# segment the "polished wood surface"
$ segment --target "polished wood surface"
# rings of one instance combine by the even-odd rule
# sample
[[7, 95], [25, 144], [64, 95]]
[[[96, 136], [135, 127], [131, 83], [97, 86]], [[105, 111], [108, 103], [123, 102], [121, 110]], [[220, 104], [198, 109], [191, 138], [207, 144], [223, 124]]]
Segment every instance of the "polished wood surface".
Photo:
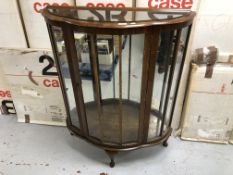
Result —
[[[48, 7], [42, 11], [46, 21], [52, 44], [54, 54], [58, 67], [58, 71], [67, 112], [68, 116], [67, 121], [67, 126], [73, 134], [105, 150], [111, 159], [110, 166], [112, 167], [115, 165], [113, 157], [119, 151], [127, 151], [163, 143], [167, 147], [167, 141], [172, 131], [171, 124], [181, 76], [182, 74], [192, 23], [196, 13], [184, 10], [173, 10], [165, 9], [159, 10], [143, 8], [99, 8], [77, 7]], [[97, 43], [101, 37], [110, 38], [112, 58], [117, 60], [117, 72], [113, 67], [112, 82], [113, 96], [106, 98], [102, 98], [105, 92], [100, 79], [100, 70], [99, 57]], [[143, 34], [144, 38], [143, 54], [142, 59], [142, 72], [140, 76], [141, 83], [137, 84], [139, 91], [137, 102], [132, 100], [131, 95], [134, 88], [131, 83], [133, 55], [132, 50], [135, 44], [133, 38], [133, 34]], [[93, 99], [86, 101], [84, 95], [85, 88], [81, 77], [79, 64], [82, 58], [80, 58], [82, 46], [77, 46], [74, 37], [74, 33], [81, 33], [88, 45], [87, 51], [89, 55], [91, 75], [89, 82], [93, 87]], [[158, 106], [153, 105], [153, 94], [158, 83], [155, 78], [161, 71], [164, 72], [164, 77], [162, 81], [162, 90], [160, 95], [160, 101]], [[67, 59], [67, 63], [70, 74], [69, 80], [71, 81], [72, 88], [66, 88], [65, 76], [62, 71], [62, 64], [66, 63], [59, 58], [59, 54], [65, 55]], [[123, 37], [129, 42], [129, 53], [127, 58], [123, 57]], [[67, 90], [72, 90], [75, 101], [75, 107], [71, 111], [70, 104], [70, 100], [67, 96]], [[174, 85], [174, 99], [170, 108], [168, 107], [172, 89]], [[57, 42], [64, 43], [63, 53], [59, 53]], [[163, 64], [164, 68], [156, 72], [158, 64]], [[184, 50], [180, 51], [181, 43], [181, 39], [184, 44]], [[181, 62], [180, 67], [176, 66], [178, 58]], [[179, 74], [174, 78], [175, 68]], [[123, 82], [124, 77], [128, 77], [128, 82]], [[125, 66], [125, 59], [129, 60]], [[164, 47], [164, 43], [170, 46]], [[59, 37], [58, 41], [54, 40]], [[181, 58], [177, 57], [181, 54]]]
[[[66, 23], [75, 25], [81, 27], [86, 27], [110, 29], [116, 29], [137, 28], [142, 28], [150, 26], [158, 26], [162, 27], [168, 25], [172, 26], [175, 25], [181, 26], [190, 24], [195, 16], [195, 12], [190, 11], [186, 10], [176, 10], [166, 9], [160, 10], [144, 8], [115, 8], [95, 7], [91, 8], [87, 7], [54, 7], [50, 6], [45, 8], [42, 13], [46, 18], [47, 22], [59, 25], [59, 23]], [[114, 15], [119, 17], [117, 18], [111, 19], [111, 17], [107, 16], [108, 12], [112, 12], [122, 12], [118, 15]], [[78, 12], [83, 13], [87, 12], [88, 10], [90, 13], [84, 15], [84, 18], [80, 18], [77, 14]], [[154, 15], [162, 15], [165, 16], [161, 19]], [[131, 13], [130, 17], [126, 19], [127, 13]], [[174, 17], [169, 19], [168, 16], [170, 16], [173, 15]], [[98, 18], [95, 20], [93, 19]]]

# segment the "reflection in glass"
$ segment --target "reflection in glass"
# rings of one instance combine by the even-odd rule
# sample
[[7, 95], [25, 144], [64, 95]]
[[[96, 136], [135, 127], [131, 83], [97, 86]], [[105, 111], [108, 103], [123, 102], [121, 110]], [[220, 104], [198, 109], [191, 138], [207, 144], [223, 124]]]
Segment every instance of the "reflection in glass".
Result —
[[[136, 143], [138, 139], [140, 100], [142, 75], [142, 71], [144, 44], [144, 34], [123, 36], [119, 35], [90, 35], [82, 33], [74, 32], [74, 36], [78, 59], [84, 103], [85, 107], [89, 135], [96, 139], [100, 140], [105, 143], [117, 144], [121, 143], [123, 144]], [[181, 62], [183, 55], [183, 48], [187, 33], [187, 29], [180, 31], [161, 32], [160, 37], [159, 48], [156, 67], [154, 75], [154, 82], [148, 133], [148, 141], [152, 141], [163, 133], [167, 128], [169, 124], [169, 119], [171, 111], [172, 99], [175, 92], [175, 87]], [[53, 26], [54, 37], [56, 38], [57, 48], [59, 55], [59, 59], [69, 105], [72, 124], [80, 128], [72, 84], [70, 76], [62, 32], [59, 28]], [[173, 81], [169, 82], [169, 76], [173, 76]]]
[[169, 120], [171, 116], [171, 112], [173, 103], [175, 103], [174, 101], [174, 97], [176, 93], [176, 88], [178, 81], [178, 79], [181, 67], [182, 61], [182, 60], [186, 58], [184, 58], [184, 48], [186, 44], [186, 40], [188, 39], [188, 31], [189, 27], [186, 27], [182, 29], [179, 45], [178, 50], [177, 57], [177, 61], [175, 65], [175, 68], [173, 78], [171, 89], [169, 100], [168, 108], [166, 113], [165, 120], [165, 126], [169, 124]]
[[74, 96], [73, 88], [71, 80], [71, 78], [69, 70], [68, 62], [67, 58], [66, 51], [64, 44], [63, 34], [61, 28], [52, 26], [52, 28], [54, 39], [56, 43], [56, 47], [59, 61], [61, 71], [63, 80], [65, 86], [66, 96], [67, 96], [68, 104], [70, 112], [70, 116], [72, 124], [73, 125], [79, 128], [80, 126], [80, 124], [77, 111], [76, 104]]
[[[93, 10], [82, 8], [59, 8], [59, 9], [52, 6], [48, 8], [48, 11], [54, 15], [60, 16], [63, 17], [77, 19], [81, 21], [91, 21], [112, 22], [117, 22], [115, 21], [122, 22], [144, 21], [160, 21], [165, 20], [169, 18], [180, 18], [186, 15], [191, 11], [189, 10], [181, 10], [175, 9], [177, 10], [168, 9], [163, 11], [159, 11], [155, 9], [150, 9], [150, 11], [146, 10], [139, 10], [135, 11], [131, 10], [127, 10], [123, 8], [115, 9], [105, 9], [101, 10], [91, 9]], [[135, 19], [133, 18], [136, 17]]]
[[153, 93], [151, 107], [150, 123], [149, 126], [148, 141], [152, 141], [156, 137], [160, 136], [161, 132], [161, 126], [163, 123], [163, 118], [165, 110], [167, 101], [167, 93], [169, 93], [168, 81], [171, 74], [171, 67], [173, 62], [175, 58], [173, 55], [174, 53], [175, 37], [176, 31], [173, 31], [169, 32], [161, 32], [160, 36], [160, 40], [159, 51], [157, 57], [157, 64], [155, 72], [154, 80]]
[[[144, 34], [128, 36], [114, 35], [89, 35], [75, 32], [74, 35], [78, 58], [79, 58], [79, 68], [82, 81], [82, 88], [88, 127], [89, 131], [89, 135], [104, 142], [111, 142], [111, 144], [117, 144], [121, 143], [125, 144], [131, 142], [137, 142], [138, 138], [139, 120], [140, 101], [141, 85], [142, 65], [144, 41]], [[132, 43], [139, 43], [137, 44], [132, 47]]]

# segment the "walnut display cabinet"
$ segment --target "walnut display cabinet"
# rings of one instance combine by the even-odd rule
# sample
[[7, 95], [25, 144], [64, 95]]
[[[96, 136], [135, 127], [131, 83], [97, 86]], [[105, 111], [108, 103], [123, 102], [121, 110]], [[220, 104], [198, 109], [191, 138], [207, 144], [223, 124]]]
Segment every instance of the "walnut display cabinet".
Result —
[[160, 10], [141, 8], [99, 8], [77, 7], [48, 7], [43, 10], [43, 15], [46, 21], [56, 62], [67, 112], [67, 126], [72, 134], [77, 136], [105, 150], [111, 159], [110, 164], [112, 168], [115, 164], [114, 159], [114, 155], [120, 151], [128, 151], [159, 144], [167, 145], [167, 141], [172, 131], [171, 125], [181, 77], [188, 45], [191, 28], [195, 13], [184, 10], [172, 10], [166, 9]]

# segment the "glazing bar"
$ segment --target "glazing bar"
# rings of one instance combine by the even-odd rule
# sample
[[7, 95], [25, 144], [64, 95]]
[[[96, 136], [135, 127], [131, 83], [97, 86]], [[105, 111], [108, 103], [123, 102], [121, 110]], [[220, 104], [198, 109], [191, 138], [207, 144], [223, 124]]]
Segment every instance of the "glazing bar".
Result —
[[[113, 98], [117, 97], [116, 96], [115, 91], [115, 66], [113, 65], [112, 68], [113, 83]], [[112, 57], [113, 63], [114, 65], [115, 63], [115, 48], [114, 35], [112, 35], [112, 41], [113, 45], [112, 43], [113, 47], [112, 52]]]
[[[137, 4], [137, 0], [132, 0], [132, 7], [136, 8]], [[132, 21], [135, 21], [136, 19], [136, 11], [131, 12], [133, 13], [132, 16]]]
[[91, 67], [92, 75], [93, 88], [94, 94], [94, 98], [97, 105], [98, 116], [101, 133], [102, 137], [103, 136], [102, 131], [102, 124], [101, 119], [102, 111], [101, 100], [102, 102], [101, 93], [101, 87], [99, 75], [99, 63], [98, 59], [97, 42], [96, 35], [94, 34], [89, 34], [88, 37], [88, 42], [90, 58]]
[[96, 35], [92, 34], [90, 35], [88, 35], [88, 41], [89, 49], [90, 59], [92, 74], [93, 81], [94, 95], [95, 100], [97, 103], [97, 107], [98, 105], [99, 110], [101, 110], [101, 89], [99, 75], [99, 65], [97, 49], [97, 42]]
[[[57, 70], [59, 75], [58, 77], [61, 84], [61, 88], [63, 96], [63, 97], [67, 97], [65, 88], [63, 87], [66, 87], [64, 81], [64, 80], [61, 69], [61, 65], [59, 59], [58, 50], [55, 37], [54, 38], [53, 32], [51, 27], [47, 22], [47, 27], [52, 47], [54, 58], [55, 56], [55, 62], [57, 66]], [[70, 114], [69, 108], [70, 110], [69, 104], [67, 98], [64, 98], [64, 99], [66, 110], [67, 115], [71, 115]], [[67, 117], [67, 121], [70, 125], [72, 124], [71, 121], [71, 117]], [[81, 121], [81, 116], [78, 114], [79, 121]]]
[[162, 135], [164, 127], [166, 116], [168, 106], [170, 95], [170, 93], [172, 85], [174, 73], [175, 70], [177, 57], [179, 49], [180, 41], [180, 40], [182, 29], [179, 29], [177, 32], [175, 44], [173, 55], [172, 59], [171, 66], [168, 79], [167, 89], [165, 101], [165, 104], [162, 115], [163, 115], [162, 124], [161, 122], [160, 136]]
[[[173, 45], [174, 31], [172, 31], [171, 33], [170, 31], [169, 47], [168, 52], [169, 54], [166, 59], [164, 63], [165, 65], [165, 73], [163, 81], [162, 91], [160, 99], [159, 113], [162, 114], [163, 107], [165, 95], [165, 91], [168, 79], [167, 76], [169, 71], [169, 67], [171, 58], [171, 54], [170, 54], [173, 50]], [[157, 118], [156, 135], [157, 136], [159, 136], [160, 132], [160, 128], [161, 118]]]
[[131, 81], [131, 58], [132, 52], [131, 54], [132, 50], [132, 35], [130, 35], [129, 38], [129, 56], [128, 71], [128, 100], [130, 100], [130, 95]]
[[75, 44], [74, 33], [72, 29], [67, 25], [64, 25], [62, 28], [63, 33], [64, 37], [66, 51], [68, 63], [69, 66], [72, 83], [73, 89], [74, 94], [77, 108], [78, 113], [79, 111], [79, 116], [81, 116], [80, 124], [81, 130], [85, 136], [88, 136], [89, 134], [87, 122], [86, 118], [86, 114], [84, 102], [82, 89], [81, 86], [81, 80], [79, 68], [79, 64], [76, 47]]
[[141, 86], [141, 98], [139, 122], [139, 130], [138, 135], [139, 143], [145, 143], [147, 142], [149, 126], [150, 120], [151, 106], [153, 91], [155, 70], [158, 54], [159, 43], [160, 31], [159, 29], [155, 29], [151, 28], [146, 30], [144, 42], [143, 65], [142, 77]]
[[122, 116], [123, 118], [122, 114], [123, 116], [122, 105], [122, 35], [120, 35], [118, 36], [119, 40], [118, 46], [119, 48], [118, 54], [119, 64], [119, 109], [120, 115], [119, 118], [120, 116], [119, 120], [120, 132], [120, 142], [122, 145], [122, 128], [123, 130], [122, 125]]
[[187, 53], [188, 45], [190, 37], [192, 26], [191, 24], [188, 29], [187, 38], [186, 37], [184, 52], [182, 58], [180, 69], [178, 74], [178, 78], [177, 83], [175, 87], [174, 97], [171, 108], [171, 112], [169, 118], [169, 122], [168, 126], [171, 126], [171, 124], [174, 112], [176, 100], [177, 100], [178, 91], [180, 84], [182, 74], [185, 61], [185, 58]]
[[160, 99], [161, 99], [160, 101], [159, 112], [162, 113], [162, 108], [164, 100], [165, 92], [166, 85], [168, 72], [169, 68], [169, 65], [171, 57], [170, 53], [171, 53], [173, 47], [173, 43], [174, 31], [172, 31], [171, 33], [170, 31], [169, 47], [168, 52], [169, 54], [164, 63], [165, 65], [165, 73], [163, 81], [162, 91]]

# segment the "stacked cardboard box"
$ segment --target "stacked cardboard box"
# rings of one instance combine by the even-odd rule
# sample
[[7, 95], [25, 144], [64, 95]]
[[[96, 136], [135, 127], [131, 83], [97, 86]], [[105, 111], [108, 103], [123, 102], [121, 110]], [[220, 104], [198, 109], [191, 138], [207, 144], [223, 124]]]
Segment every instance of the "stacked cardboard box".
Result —
[[94, 6], [101, 7], [99, 6], [104, 7], [131, 7], [133, 6], [132, 2], [136, 0], [126, 0], [128, 1], [120, 0], [116, 0], [112, 1], [106, 0], [97, 0], [93, 1], [87, 0], [74, 0], [76, 1], [76, 5], [79, 6]]
[[[11, 95], [10, 88], [6, 80], [4, 75], [3, 74], [2, 69], [0, 69], [0, 114], [15, 114], [14, 104], [13, 103]], [[1, 62], [0, 60], [0, 67], [2, 67]], [[0, 58], [1, 60], [1, 56]]]
[[0, 28], [0, 47], [12, 47], [23, 48], [27, 47], [24, 33], [22, 25], [20, 18], [20, 16], [16, 1], [11, 1], [13, 0], [7, 1], [9, 0], [5, 1], [0, 1], [0, 19], [1, 23]]
[[230, 139], [232, 133], [233, 125], [233, 110], [232, 106], [233, 102], [233, 84], [232, 80], [233, 70], [233, 62], [228, 61], [222, 62], [220, 59], [216, 64], [215, 62], [217, 58], [217, 53], [216, 48], [210, 46], [209, 51], [206, 49], [200, 49], [196, 50], [196, 61], [192, 65], [189, 84], [186, 96], [185, 104], [183, 114], [184, 121], [183, 122], [182, 129], [181, 138], [186, 140], [199, 141], [218, 143], [228, 143]]
[[233, 130], [232, 133], [231, 137], [229, 141], [230, 144], [233, 144]]
[[58, 125], [62, 126], [66, 125], [66, 117], [65, 108], [63, 102], [62, 91], [61, 93], [60, 85], [56, 71], [56, 67], [54, 64], [52, 53], [50, 50], [22, 49], [0, 49], [0, 55], [2, 66], [2, 70], [6, 80], [9, 84], [10, 89], [14, 102], [15, 108], [17, 112], [18, 121], [21, 122], [54, 125]]
[[[130, 7], [135, 5], [139, 7], [148, 7], [150, 1], [151, 2], [156, 3], [156, 1], [151, 1], [147, 0], [147, 1], [138, 0], [137, 3], [133, 0], [128, 1], [116, 0], [112, 1], [106, 0], [98, 0], [94, 1], [86, 0], [82, 1], [78, 0], [35, 0], [30, 1], [23, 0], [19, 0], [23, 18], [23, 20], [25, 24], [26, 30], [26, 34], [28, 37], [30, 47], [39, 48], [51, 48], [46, 27], [44, 20], [41, 14], [41, 10], [48, 5], [60, 5], [58, 6], [74, 5], [76, 2], [76, 5], [92, 6], [92, 5], [96, 6], [117, 7]], [[119, 39], [118, 37], [114, 37], [114, 43], [119, 43]], [[195, 3], [192, 9], [196, 11], [196, 7], [198, 7], [197, 3]], [[116, 44], [115, 51], [117, 54], [119, 44]], [[18, 17], [14, 19], [18, 19], [21, 26], [21, 22], [19, 18], [19, 14], [17, 13]], [[11, 7], [15, 7], [14, 3], [13, 5], [8, 5]], [[17, 29], [17, 27], [11, 27], [11, 29]], [[24, 94], [29, 92], [24, 90]], [[117, 14], [114, 11], [112, 15]], [[8, 34], [4, 35], [8, 37], [10, 35]], [[12, 45], [9, 46], [12, 47]], [[13, 2], [8, 2], [11, 3]], [[16, 37], [11, 37], [14, 38]], [[4, 65], [5, 67], [5, 62]], [[18, 112], [19, 114], [19, 109]]]
[[74, 0], [29, 0], [31, 1], [25, 0], [19, 0], [23, 18], [24, 24], [25, 22], [26, 33], [28, 37], [30, 47], [33, 48], [51, 48], [51, 46], [47, 29], [46, 24], [43, 17], [41, 13], [42, 9], [49, 5], [58, 6], [65, 6], [74, 5]]

